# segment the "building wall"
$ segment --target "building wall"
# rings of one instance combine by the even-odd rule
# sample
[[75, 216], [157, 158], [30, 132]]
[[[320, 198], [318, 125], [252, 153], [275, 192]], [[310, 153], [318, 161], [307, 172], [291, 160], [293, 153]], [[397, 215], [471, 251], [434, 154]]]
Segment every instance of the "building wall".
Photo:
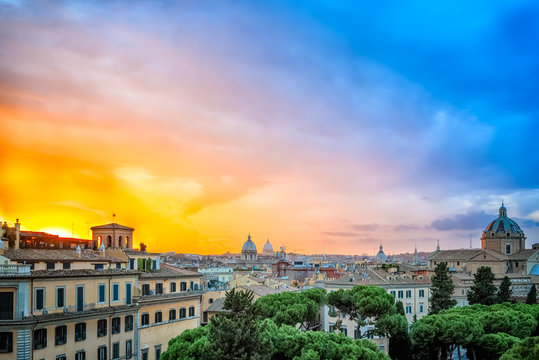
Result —
[[[191, 297], [187, 298], [169, 299], [154, 303], [143, 304], [140, 309], [138, 326], [139, 330], [141, 354], [144, 349], [148, 350], [148, 360], [156, 360], [156, 347], [161, 349], [161, 354], [167, 350], [169, 340], [179, 335], [184, 331], [188, 329], [193, 329], [200, 326], [200, 295]], [[144, 314], [149, 314], [149, 325], [141, 325], [141, 319]], [[162, 313], [162, 320], [159, 324], [155, 322], [155, 313], [159, 311]], [[171, 320], [169, 316], [169, 309], [176, 309], [176, 319]], [[186, 317], [180, 320], [180, 309], [185, 307], [186, 313]], [[194, 306], [194, 315], [189, 317], [189, 308]]]

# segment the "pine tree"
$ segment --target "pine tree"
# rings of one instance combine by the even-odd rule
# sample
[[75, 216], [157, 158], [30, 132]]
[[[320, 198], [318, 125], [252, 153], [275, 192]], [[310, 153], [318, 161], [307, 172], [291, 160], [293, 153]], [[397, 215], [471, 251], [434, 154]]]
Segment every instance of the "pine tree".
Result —
[[497, 288], [493, 285], [494, 275], [490, 267], [486, 266], [481, 266], [474, 275], [474, 283], [468, 293], [467, 297], [470, 304], [476, 304], [491, 305], [495, 303], [496, 297], [496, 292]]
[[436, 314], [445, 309], [448, 309], [456, 305], [457, 301], [451, 298], [454, 290], [454, 285], [449, 273], [449, 271], [445, 262], [441, 262], [436, 266], [434, 274], [431, 279], [432, 284], [431, 291], [429, 314]]
[[504, 276], [497, 293], [497, 301], [498, 303], [509, 302], [511, 301], [512, 291], [511, 287], [511, 283], [508, 277]]
[[537, 294], [537, 292], [535, 284], [533, 284], [528, 294], [527, 295], [526, 303], [532, 305], [536, 304]]

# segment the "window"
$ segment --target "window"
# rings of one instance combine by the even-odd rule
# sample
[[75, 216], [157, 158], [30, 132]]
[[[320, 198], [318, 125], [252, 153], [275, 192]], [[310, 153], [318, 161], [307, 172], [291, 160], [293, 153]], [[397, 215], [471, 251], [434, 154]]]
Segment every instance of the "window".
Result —
[[56, 360], [67, 360], [66, 355], [64, 354], [60, 355], [58, 355], [56, 356]]
[[185, 291], [187, 290], [187, 286], [186, 282], [181, 282], [180, 285], [180, 291]]
[[361, 337], [361, 333], [360, 328], [356, 326], [354, 330], [354, 339], [359, 339]]
[[0, 320], [11, 320], [13, 319], [14, 311], [14, 292], [9, 291], [11, 292], [0, 292]]
[[396, 293], [393, 289], [391, 292], [390, 290], [390, 294], [394, 296], [395, 297], [396, 297]]
[[141, 320], [141, 324], [142, 326], [150, 324], [149, 323], [149, 314], [147, 313], [143, 314], [142, 313]]
[[425, 294], [424, 295], [424, 291], [425, 290], [421, 289], [419, 291], [419, 297], [422, 298], [423, 298]]
[[[97, 270], [102, 270], [104, 269], [104, 265], [102, 264], [94, 264], [94, 269]], [[105, 347], [105, 351], [106, 353], [106, 349]]]
[[186, 317], [186, 310], [185, 308], [181, 308], [179, 311], [179, 318], [182, 319]]
[[102, 337], [107, 335], [107, 320], [105, 319], [100, 319], [102, 320], [98, 320], [97, 333], [97, 337]]
[[171, 282], [170, 287], [170, 291], [171, 293], [176, 292], [176, 284], [175, 282]]
[[192, 305], [190, 308], [189, 306], [189, 317], [193, 317], [195, 314], [195, 309]]
[[424, 305], [420, 304], [419, 307], [419, 312], [422, 313], [424, 312]]
[[125, 286], [125, 293], [126, 291], [125, 299], [126, 305], [131, 305], [132, 301], [132, 296], [131, 291], [132, 293], [131, 283], [126, 283]]
[[119, 285], [120, 284], [117, 283], [113, 284], [113, 301], [119, 301]]
[[55, 268], [55, 263], [53, 262], [47, 262], [46, 265], [47, 270], [54, 270]]
[[515, 267], [518, 268], [518, 262], [515, 262]]
[[411, 298], [411, 290], [406, 290], [406, 298]]
[[142, 360], [148, 360], [148, 349], [143, 349], [141, 350]]
[[132, 340], [130, 339], [128, 340], [126, 340], [126, 349], [125, 354], [126, 352], [126, 358], [131, 358], [132, 356]]
[[190, 288], [189, 288], [191, 292], [193, 290], [194, 286], [194, 282], [192, 281], [190, 281]]
[[150, 295], [150, 285], [148, 284], [143, 284], [142, 287], [142, 295]]
[[406, 306], [406, 314], [411, 314], [412, 312], [412, 307], [410, 306]]
[[65, 325], [61, 326], [57, 326], [55, 329], [55, 345], [62, 345], [66, 343], [67, 341], [67, 326]]
[[400, 290], [398, 292], [398, 298], [403, 298], [403, 292], [404, 291]]
[[107, 300], [105, 300], [106, 296], [106, 285], [104, 284], [99, 284], [98, 287], [98, 301], [99, 303], [103, 303]]
[[347, 335], [347, 327], [345, 326], [341, 326], [341, 333], [345, 335]]
[[457, 266], [461, 265], [460, 264], [460, 262], [457, 262]]
[[84, 350], [80, 350], [76, 352], [75, 356], [75, 360], [86, 360], [85, 353], [85, 351]]
[[159, 311], [155, 313], [155, 323], [159, 323], [162, 322], [162, 313], [163, 312]]
[[112, 334], [116, 334], [120, 333], [121, 329], [121, 319], [118, 317], [114, 317], [116, 318], [112, 318], [111, 322], [112, 326], [111, 332]]
[[70, 269], [71, 267], [71, 263], [69, 262], [63, 262], [62, 267], [63, 265], [63, 269]]
[[47, 345], [47, 329], [38, 329], [33, 331], [33, 349], [41, 349], [46, 347]]
[[125, 317], [125, 331], [132, 331], [133, 329], [133, 317], [132, 315], [128, 315], [126, 316]]
[[57, 287], [56, 290], [56, 307], [59, 308], [63, 308], [65, 305], [65, 287]]
[[121, 263], [116, 263], [116, 269], [119, 269], [120, 271], [121, 267]]
[[76, 311], [79, 312], [84, 311], [84, 285], [80, 285], [76, 286]]
[[214, 298], [210, 298], [209, 300], [209, 304], [212, 304], [214, 300], [212, 299]]
[[161, 345], [155, 345], [155, 359], [159, 359], [161, 354]]
[[44, 309], [45, 289], [43, 288], [36, 288], [35, 291], [35, 309], [38, 310], [42, 310]]
[[510, 244], [506, 244], [506, 254], [511, 254], [511, 246]]
[[331, 324], [330, 322], [328, 331], [332, 333], [333, 331], [334, 333], [335, 326], [332, 322]]
[[13, 334], [10, 332], [0, 332], [0, 353], [11, 353], [13, 350]]
[[163, 294], [163, 284], [161, 283], [156, 283], [156, 289], [155, 293], [158, 294]]
[[169, 309], [169, 320], [175, 320], [176, 318], [176, 311], [175, 309], [171, 309], [170, 311]]
[[116, 342], [112, 344], [113, 349], [112, 350], [112, 358], [115, 359], [119, 359], [120, 357], [120, 346], [119, 342]]
[[107, 347], [105, 346], [102, 346], [98, 347], [98, 360], [107, 360]]
[[86, 339], [86, 323], [82, 322], [84, 323], [79, 323], [75, 324], [75, 341], [82, 341]]

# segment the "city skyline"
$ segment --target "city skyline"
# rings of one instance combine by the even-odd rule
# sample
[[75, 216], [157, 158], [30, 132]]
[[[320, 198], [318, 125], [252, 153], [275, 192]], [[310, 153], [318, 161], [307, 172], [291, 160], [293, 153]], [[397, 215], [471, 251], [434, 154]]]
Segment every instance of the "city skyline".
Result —
[[480, 247], [481, 232], [495, 219], [502, 201], [526, 234], [528, 247], [539, 240], [539, 145], [536, 141], [539, 85], [534, 78], [539, 60], [539, 53], [533, 45], [539, 41], [538, 4], [525, 1], [502, 4], [484, 2], [462, 5], [441, 3], [365, 5], [316, 2], [226, 3], [113, 3], [0, 1], [0, 39], [0, 126], [1, 132], [0, 220], [12, 222], [19, 217], [23, 229], [70, 235], [86, 238], [89, 227], [114, 221], [135, 228], [135, 246], [144, 241], [150, 250], [208, 254], [239, 252], [250, 231], [259, 250], [268, 237], [276, 250], [283, 244], [291, 251], [309, 253], [371, 254], [382, 242], [387, 253], [435, 250], [437, 238], [442, 248], [459, 248]]

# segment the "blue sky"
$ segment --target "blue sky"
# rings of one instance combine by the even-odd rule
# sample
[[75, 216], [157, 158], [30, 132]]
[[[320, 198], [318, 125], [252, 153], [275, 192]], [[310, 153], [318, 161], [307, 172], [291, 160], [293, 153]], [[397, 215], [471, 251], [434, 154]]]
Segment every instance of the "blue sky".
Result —
[[[477, 248], [482, 229], [496, 216], [502, 199], [528, 235], [528, 245], [537, 241], [539, 218], [538, 74], [539, 70], [539, 4], [533, 1], [491, 2], [386, 2], [374, 4], [338, 1], [190, 2], [30, 2], [0, 1], [2, 47], [0, 51], [0, 100], [3, 107], [2, 129], [37, 141], [34, 157], [22, 154], [22, 145], [11, 138], [3, 143], [12, 150], [21, 172], [40, 172], [37, 158], [55, 156], [51, 169], [69, 179], [63, 188], [48, 195], [22, 193], [17, 181], [2, 183], [3, 196], [29, 197], [25, 204], [0, 206], [0, 214], [7, 219], [25, 214], [27, 218], [40, 217], [32, 202], [40, 203], [39, 209], [66, 218], [53, 226], [68, 228], [73, 221], [106, 221], [109, 212], [124, 213], [124, 221], [143, 229], [141, 237], [151, 244], [171, 230], [190, 240], [189, 251], [234, 250], [249, 230], [263, 242], [267, 236], [297, 251], [372, 252], [381, 241], [389, 252], [412, 251], [415, 243], [423, 251], [433, 250], [438, 238], [443, 247], [467, 247], [471, 233]], [[110, 178], [113, 185], [130, 189], [119, 195], [111, 191], [115, 205], [90, 200], [80, 192], [88, 180], [71, 174], [75, 173]], [[69, 139], [63, 147], [39, 135], [45, 131], [54, 138]], [[64, 163], [66, 150], [82, 166]], [[86, 189], [93, 199], [103, 184]], [[142, 182], [154, 191], [140, 191]], [[166, 205], [151, 200], [162, 196]]]

